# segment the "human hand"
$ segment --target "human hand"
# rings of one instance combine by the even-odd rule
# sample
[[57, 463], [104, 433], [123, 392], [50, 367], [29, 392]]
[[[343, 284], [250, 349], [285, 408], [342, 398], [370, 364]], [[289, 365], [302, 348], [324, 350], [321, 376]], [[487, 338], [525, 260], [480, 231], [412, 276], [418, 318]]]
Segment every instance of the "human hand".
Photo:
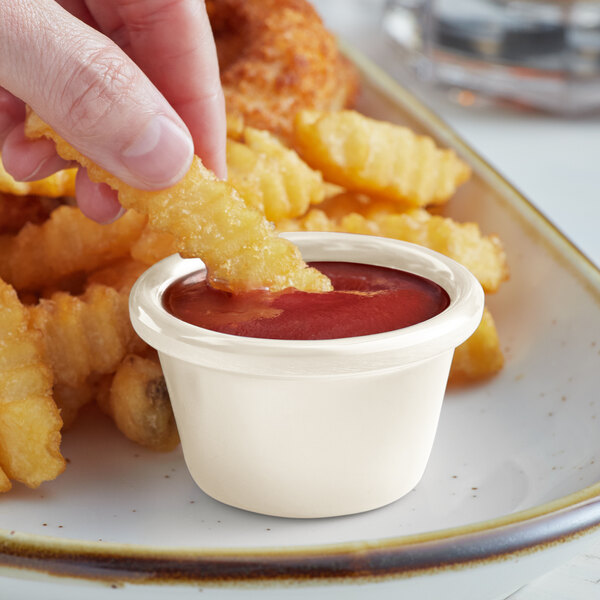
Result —
[[[188, 169], [194, 152], [220, 177], [226, 177], [225, 147], [226, 125], [224, 104], [213, 37], [203, 2], [196, 0], [14, 0], [0, 3], [0, 140], [4, 168], [18, 180], [29, 181], [42, 178], [69, 165], [55, 154], [53, 142], [45, 140], [28, 141], [24, 134], [25, 102], [29, 105], [63, 137], [86, 156], [130, 185], [146, 190], [166, 188], [179, 180]], [[114, 192], [104, 184], [93, 184], [81, 168], [76, 179], [77, 198], [80, 208], [87, 216], [100, 222], [110, 222], [122, 213]]]

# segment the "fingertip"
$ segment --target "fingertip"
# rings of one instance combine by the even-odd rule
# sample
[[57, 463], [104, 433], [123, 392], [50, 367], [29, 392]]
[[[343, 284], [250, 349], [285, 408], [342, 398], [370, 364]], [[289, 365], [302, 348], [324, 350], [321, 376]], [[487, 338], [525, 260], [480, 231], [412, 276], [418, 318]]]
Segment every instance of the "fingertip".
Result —
[[221, 166], [216, 168], [214, 171], [217, 178], [223, 181], [226, 181], [228, 177], [228, 173], [226, 163]]
[[6, 171], [17, 181], [36, 181], [42, 179], [70, 166], [69, 162], [61, 158], [56, 154], [54, 142], [45, 139], [29, 140], [25, 135], [23, 122], [22, 122], [12, 128], [6, 137], [2, 146], [2, 162]]
[[163, 114], [155, 114], [121, 152], [121, 161], [127, 170], [126, 182], [141, 189], [161, 189], [166, 188], [174, 184], [182, 178], [189, 168], [193, 159], [194, 149], [191, 137], [184, 125], [180, 126], [174, 120]]
[[118, 201], [117, 192], [104, 183], [96, 183], [91, 181], [87, 174], [87, 170], [83, 168], [79, 168], [76, 178], [76, 196], [78, 205], [83, 214], [89, 218], [101, 224], [108, 224], [113, 222], [119, 218], [124, 214], [125, 210]]
[[228, 172], [225, 151], [218, 148], [212, 151], [214, 152], [205, 159], [204, 163], [206, 167], [213, 171], [217, 178], [223, 181], [227, 180]]
[[216, 93], [197, 99], [192, 111], [190, 106], [176, 107], [189, 128], [194, 140], [195, 153], [201, 158], [206, 167], [213, 171], [219, 179], [227, 180], [226, 142], [227, 136], [227, 124], [224, 99], [221, 89]]

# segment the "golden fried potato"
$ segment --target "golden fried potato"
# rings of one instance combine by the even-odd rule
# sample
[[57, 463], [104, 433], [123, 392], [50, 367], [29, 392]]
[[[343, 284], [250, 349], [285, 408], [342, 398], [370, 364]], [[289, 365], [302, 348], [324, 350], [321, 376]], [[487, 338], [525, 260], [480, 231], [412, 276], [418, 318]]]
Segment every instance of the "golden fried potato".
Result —
[[152, 265], [161, 260], [177, 252], [177, 248], [175, 239], [173, 235], [167, 232], [157, 231], [147, 226], [140, 237], [131, 247], [131, 257], [137, 261], [141, 262], [147, 265]]
[[351, 191], [360, 192], [382, 197], [417, 207], [446, 202], [460, 184], [467, 180], [471, 169], [451, 150], [438, 148], [430, 137], [417, 135], [407, 128], [368, 118], [354, 111], [342, 111], [330, 113], [306, 110], [297, 113], [294, 131], [294, 144], [300, 155], [310, 166], [321, 171], [327, 181], [340, 185]]
[[305, 215], [300, 218], [292, 219], [286, 219], [281, 221], [276, 224], [278, 231], [283, 232], [308, 231], [318, 231], [331, 232], [338, 231], [338, 224], [333, 220], [329, 218], [325, 212], [319, 209], [312, 209]]
[[127, 294], [141, 274], [148, 268], [148, 265], [136, 260], [132, 258], [125, 258], [118, 261], [91, 273], [87, 279], [87, 284], [99, 284], [113, 288], [120, 293]]
[[178, 251], [185, 257], [199, 257], [206, 263], [209, 278], [213, 286], [234, 291], [247, 289], [268, 288], [274, 291], [292, 287], [304, 290], [323, 291], [331, 289], [331, 282], [319, 272], [306, 266], [297, 248], [288, 241], [277, 236], [272, 226], [263, 215], [247, 206], [237, 191], [228, 183], [217, 179], [214, 174], [205, 168], [198, 157], [194, 157], [190, 170], [182, 180], [170, 188], [157, 191], [143, 191], [132, 188], [99, 167], [82, 155], [59, 136], [34, 113], [29, 114], [26, 124], [27, 135], [34, 138], [46, 137], [56, 142], [57, 152], [67, 160], [73, 160], [86, 167], [88, 174], [93, 181], [105, 183], [117, 191], [122, 205], [148, 215], [150, 226], [156, 230], [169, 232], [176, 238]]
[[243, 133], [243, 143], [231, 140], [227, 141], [227, 160], [229, 180], [248, 204], [263, 213], [269, 221], [276, 221], [286, 218], [292, 218], [303, 214], [311, 204], [317, 204], [324, 200], [325, 190], [321, 174], [307, 166], [294, 151], [285, 147], [271, 133], [247, 127]]
[[53, 390], [53, 396], [59, 410], [63, 423], [63, 430], [68, 429], [72, 426], [75, 421], [80, 409], [85, 405], [94, 400], [96, 391], [95, 384], [90, 378], [77, 386], [71, 386], [66, 384], [60, 383], [55, 384]]
[[400, 213], [407, 208], [399, 206], [396, 202], [378, 198], [371, 198], [363, 194], [344, 191], [327, 198], [319, 207], [331, 220], [338, 222], [349, 214], [356, 213], [361, 215], [368, 219], [372, 219], [377, 218], [383, 215]]
[[26, 182], [19, 182], [6, 172], [4, 168], [0, 156], [0, 193], [6, 193], [18, 196], [38, 195], [53, 198], [75, 195], [75, 184], [76, 168], [62, 170], [38, 181]]
[[233, 115], [228, 113], [227, 118], [227, 138], [235, 140], [241, 140], [244, 132], [245, 126], [244, 117], [240, 114]]
[[10, 489], [9, 478], [21, 482], [30, 487], [37, 487], [41, 482], [56, 478], [65, 469], [65, 462], [60, 451], [62, 421], [57, 407], [52, 397], [52, 373], [44, 359], [39, 333], [30, 327], [27, 309], [22, 306], [13, 288], [0, 280], [0, 492]]
[[335, 220], [329, 218], [325, 212], [319, 209], [314, 209], [301, 219], [284, 221], [278, 224], [279, 231], [335, 231], [388, 237], [422, 245], [446, 255], [467, 267], [478, 279], [486, 292], [495, 292], [501, 283], [508, 278], [508, 270], [505, 253], [497, 236], [483, 236], [476, 223], [459, 223], [449, 218], [432, 215], [424, 209], [411, 209], [401, 213], [390, 214], [385, 212], [374, 213], [371, 219], [354, 212], [350, 213]]
[[120, 431], [129, 439], [143, 446], [159, 451], [171, 451], [179, 444], [179, 437], [164, 377], [158, 360], [128, 354], [119, 366], [115, 374], [108, 394], [101, 394], [98, 399], [101, 407], [114, 421]]
[[147, 219], [134, 211], [130, 211], [118, 220], [108, 225], [101, 225], [85, 217], [77, 207], [61, 206], [54, 210], [47, 221], [40, 225], [27, 224], [17, 235], [0, 236], [0, 277], [11, 284], [18, 290], [38, 290], [57, 283], [66, 277], [80, 271], [91, 271], [129, 254], [130, 246], [141, 234]]
[[451, 381], [456, 382], [463, 380], [471, 380], [478, 379], [495, 374], [503, 367], [504, 359], [501, 349], [498, 335], [492, 315], [485, 307], [482, 320], [479, 326], [472, 336], [456, 349], [451, 368]]
[[404, 213], [383, 215], [370, 221], [356, 214], [351, 214], [343, 218], [340, 224], [340, 230], [355, 233], [369, 233], [406, 241], [422, 245], [449, 256], [469, 269], [478, 279], [486, 292], [495, 292], [503, 281], [508, 278], [508, 270], [505, 253], [497, 236], [483, 236], [476, 223], [459, 223], [449, 218], [433, 215], [422, 209], [412, 209]]
[[93, 374], [104, 374], [113, 372], [126, 354], [146, 346], [135, 333], [130, 323], [128, 309], [128, 291], [124, 289], [120, 292], [110, 287], [92, 283], [81, 297], [76, 297], [64, 292], [57, 292], [49, 299], [43, 299], [36, 305], [29, 308], [32, 326], [41, 334], [46, 355], [53, 369], [56, 384], [65, 385], [76, 388], [82, 386], [88, 377]]
[[0, 493], [6, 492], [10, 490], [12, 487], [12, 485], [9, 478], [8, 477], [4, 472], [0, 466]]

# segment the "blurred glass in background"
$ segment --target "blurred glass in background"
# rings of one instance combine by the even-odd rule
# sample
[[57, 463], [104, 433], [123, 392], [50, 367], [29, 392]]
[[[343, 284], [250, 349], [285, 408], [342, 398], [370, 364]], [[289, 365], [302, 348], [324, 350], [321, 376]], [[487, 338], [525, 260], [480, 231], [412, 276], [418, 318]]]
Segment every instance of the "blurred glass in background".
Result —
[[464, 105], [472, 104], [482, 96], [551, 112], [568, 115], [600, 112], [600, 1], [478, 0], [386, 0], [382, 23], [385, 32], [399, 48], [420, 79], [459, 91], [454, 98]]

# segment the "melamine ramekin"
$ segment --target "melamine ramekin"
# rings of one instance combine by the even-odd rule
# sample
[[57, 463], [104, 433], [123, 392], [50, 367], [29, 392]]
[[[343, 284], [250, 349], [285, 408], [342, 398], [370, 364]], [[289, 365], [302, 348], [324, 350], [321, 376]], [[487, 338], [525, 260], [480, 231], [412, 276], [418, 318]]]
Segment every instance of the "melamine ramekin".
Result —
[[391, 503], [413, 489], [423, 475], [433, 443], [454, 349], [471, 335], [481, 320], [484, 300], [482, 288], [469, 271], [449, 258], [414, 244], [378, 237], [336, 233], [303, 232], [284, 235], [299, 246], [305, 260], [357, 262], [400, 269], [426, 277], [442, 286], [450, 296], [450, 304], [441, 314], [411, 327], [379, 334], [327, 340], [275, 340], [241, 337], [211, 331], [183, 322], [166, 311], [162, 303], [163, 292], [174, 281], [203, 267], [202, 261], [171, 256], [150, 268], [138, 279], [130, 295], [130, 314], [135, 330], [149, 344], [158, 350], [177, 422], [186, 463], [194, 480], [205, 493], [229, 505], [267, 515], [304, 518], [337, 516], [365, 511]]

